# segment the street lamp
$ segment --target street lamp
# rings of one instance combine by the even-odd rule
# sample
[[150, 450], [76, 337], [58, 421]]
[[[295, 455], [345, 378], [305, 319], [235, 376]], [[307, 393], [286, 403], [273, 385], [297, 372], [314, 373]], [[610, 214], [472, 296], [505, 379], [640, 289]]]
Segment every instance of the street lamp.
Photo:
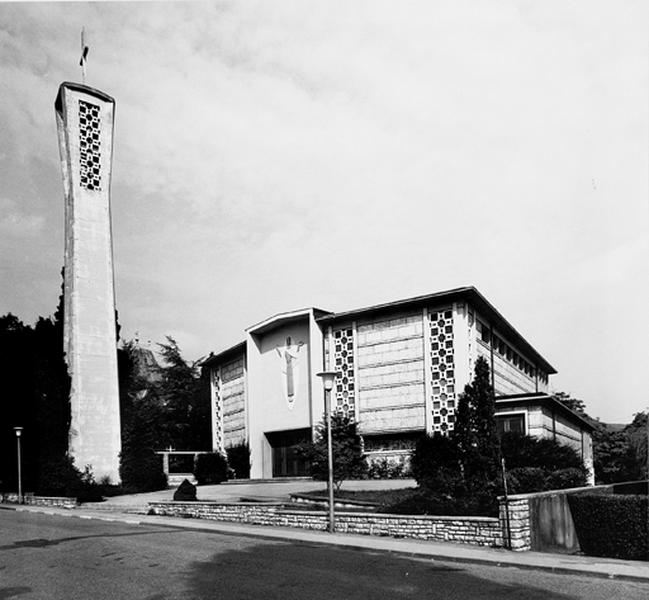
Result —
[[317, 376], [322, 378], [325, 394], [325, 412], [327, 435], [328, 474], [329, 533], [334, 533], [335, 526], [334, 507], [333, 472], [333, 457], [332, 442], [331, 419], [331, 392], [337, 373], [332, 371], [325, 371], [317, 374]]
[[21, 436], [23, 428], [21, 427], [14, 427], [15, 432], [17, 440], [17, 458], [18, 480], [18, 495], [19, 503], [22, 504], [23, 503], [22, 484], [21, 459]]

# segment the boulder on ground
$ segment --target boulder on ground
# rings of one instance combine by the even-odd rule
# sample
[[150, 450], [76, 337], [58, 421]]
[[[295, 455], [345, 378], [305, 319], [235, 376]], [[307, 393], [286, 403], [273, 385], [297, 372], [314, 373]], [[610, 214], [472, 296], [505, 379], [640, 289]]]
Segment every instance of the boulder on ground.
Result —
[[197, 496], [196, 486], [192, 484], [186, 479], [184, 479], [175, 492], [173, 498], [174, 501], [184, 501], [184, 502], [197, 500]]

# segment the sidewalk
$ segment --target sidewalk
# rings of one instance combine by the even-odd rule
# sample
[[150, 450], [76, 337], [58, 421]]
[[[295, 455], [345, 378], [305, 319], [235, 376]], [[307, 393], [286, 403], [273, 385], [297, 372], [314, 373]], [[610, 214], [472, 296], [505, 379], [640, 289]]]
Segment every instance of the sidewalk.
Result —
[[645, 562], [533, 552], [512, 552], [507, 550], [444, 542], [438, 542], [336, 533], [287, 528], [256, 526], [206, 520], [177, 518], [92, 510], [83, 508], [65, 509], [46, 507], [6, 505], [0, 507], [12, 510], [80, 518], [197, 530], [226, 534], [304, 543], [336, 546], [342, 548], [387, 552], [410, 557], [428, 558], [433, 560], [535, 569], [549, 572], [649, 582], [649, 563]]

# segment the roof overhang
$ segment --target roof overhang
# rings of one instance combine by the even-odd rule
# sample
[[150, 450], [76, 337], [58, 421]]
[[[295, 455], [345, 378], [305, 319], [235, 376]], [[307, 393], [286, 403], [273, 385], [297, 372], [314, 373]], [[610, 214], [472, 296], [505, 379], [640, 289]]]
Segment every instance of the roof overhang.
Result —
[[317, 321], [324, 327], [339, 321], [388, 314], [397, 310], [422, 308], [434, 304], [465, 302], [473, 306], [480, 315], [488, 324], [497, 329], [499, 333], [514, 345], [539, 367], [548, 374], [553, 374], [557, 372], [525, 339], [474, 286], [467, 286], [450, 290], [376, 305], [354, 310], [336, 313], [330, 313], [318, 318]]
[[503, 408], [512, 405], [519, 405], [523, 404], [530, 405], [540, 405], [549, 407], [552, 410], [563, 415], [573, 422], [577, 422], [585, 429], [592, 432], [595, 428], [590, 422], [581, 415], [568, 407], [563, 403], [553, 396], [541, 393], [530, 393], [524, 394], [497, 396], [495, 399], [496, 408]]
[[266, 319], [246, 329], [246, 333], [254, 335], [261, 335], [273, 330], [281, 326], [297, 322], [305, 321], [312, 317], [317, 319], [330, 314], [326, 311], [311, 307], [280, 313]]

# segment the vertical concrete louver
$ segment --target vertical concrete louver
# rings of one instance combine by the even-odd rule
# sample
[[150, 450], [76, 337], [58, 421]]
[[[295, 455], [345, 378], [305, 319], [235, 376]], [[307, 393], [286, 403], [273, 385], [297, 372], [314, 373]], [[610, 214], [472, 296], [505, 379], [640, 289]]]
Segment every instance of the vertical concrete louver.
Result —
[[56, 99], [55, 107], [65, 198], [64, 348], [71, 381], [71, 401], [72, 417], [70, 429], [69, 450], [79, 470], [90, 464], [97, 480], [107, 476], [114, 483], [119, 481], [119, 453], [121, 449], [111, 223], [110, 208], [110, 187], [112, 163], [113, 124], [115, 101], [109, 96], [88, 86], [72, 83], [62, 83]]

